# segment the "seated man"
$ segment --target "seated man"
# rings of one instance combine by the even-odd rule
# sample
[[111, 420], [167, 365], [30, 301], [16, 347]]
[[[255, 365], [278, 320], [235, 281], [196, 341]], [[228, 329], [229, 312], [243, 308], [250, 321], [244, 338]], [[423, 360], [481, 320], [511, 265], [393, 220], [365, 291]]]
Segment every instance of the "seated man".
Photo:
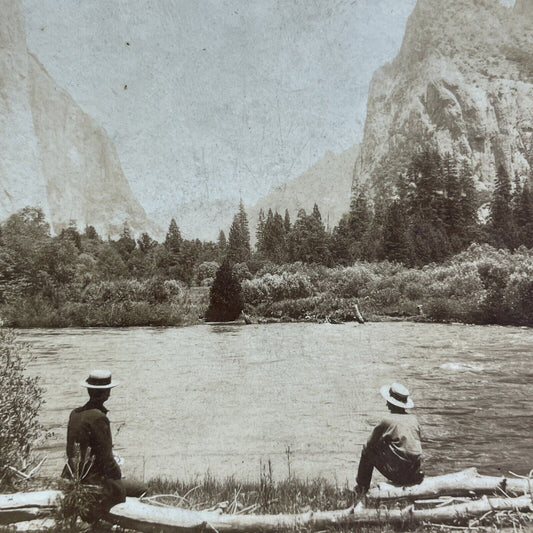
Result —
[[381, 394], [386, 399], [388, 408], [390, 412], [374, 429], [362, 451], [357, 474], [355, 491], [358, 496], [362, 495], [368, 491], [374, 467], [394, 484], [409, 485], [420, 483], [423, 479], [424, 475], [421, 469], [422, 452], [420, 438], [420, 427], [415, 416], [407, 413], [406, 409], [414, 407], [413, 401], [409, 397], [409, 391], [402, 385], [394, 383], [390, 386], [381, 387]]
[[[68, 463], [64, 468], [62, 476], [67, 478], [78, 475], [83, 477], [82, 483], [98, 485], [104, 487], [104, 500], [102, 504], [102, 509], [96, 510], [89, 518], [95, 519], [116, 504], [125, 501], [125, 496], [139, 496], [145, 491], [141, 484], [133, 482], [125, 482], [122, 477], [120, 468], [113, 455], [110, 424], [104, 404], [110, 397], [110, 389], [116, 386], [118, 382], [112, 381], [110, 372], [106, 370], [95, 370], [80, 384], [88, 389], [89, 400], [84, 406], [74, 409], [70, 415], [67, 432], [67, 445], [66, 449]], [[78, 450], [79, 456], [76, 456]]]

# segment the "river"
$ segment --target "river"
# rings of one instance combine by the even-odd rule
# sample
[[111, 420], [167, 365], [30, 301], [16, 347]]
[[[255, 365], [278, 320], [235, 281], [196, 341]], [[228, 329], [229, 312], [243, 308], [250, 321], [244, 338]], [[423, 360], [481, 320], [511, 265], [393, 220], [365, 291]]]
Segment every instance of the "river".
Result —
[[342, 484], [353, 481], [361, 446], [386, 409], [378, 388], [394, 380], [408, 385], [422, 429], [426, 474], [433, 475], [476, 465], [482, 473], [514, 472], [526, 475], [533, 466], [533, 329], [391, 322], [360, 325], [352, 323], [339, 325], [306, 323], [257, 325], [203, 325], [181, 328], [22, 330], [19, 338], [32, 346], [35, 357], [28, 370], [39, 377], [46, 390], [41, 422], [53, 432], [38, 454], [47, 457], [44, 473], [59, 473], [63, 459], [68, 412], [86, 401], [87, 392], [79, 384], [93, 368], [109, 368], [121, 384], [113, 390], [108, 404], [116, 451], [124, 460], [123, 471], [129, 476], [148, 479], [153, 476], [189, 479], [209, 472], [218, 477], [233, 475], [239, 479], [258, 479], [261, 466], [271, 461], [274, 477], [280, 480], [290, 472], [301, 478], [322, 476]]

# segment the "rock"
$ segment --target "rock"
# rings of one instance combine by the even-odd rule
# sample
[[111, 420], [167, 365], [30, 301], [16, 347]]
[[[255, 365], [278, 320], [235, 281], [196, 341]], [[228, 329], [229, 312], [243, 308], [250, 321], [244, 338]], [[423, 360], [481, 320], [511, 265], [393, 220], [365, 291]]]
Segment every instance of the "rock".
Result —
[[412, 152], [423, 144], [436, 148], [442, 153], [454, 153], [471, 163], [479, 189], [492, 190], [497, 166], [502, 163], [512, 177], [517, 173], [524, 178], [529, 175], [533, 162], [533, 36], [531, 21], [533, 14], [533, 0], [517, 0], [514, 8], [506, 8], [496, 0], [419, 0], [408, 21], [401, 50], [392, 63], [384, 66], [375, 73], [370, 87], [364, 136], [354, 170], [354, 186], [366, 182], [373, 191], [389, 191], [398, 173], [404, 170]]
[[20, 0], [0, 0], [2, 15], [0, 22], [0, 66], [2, 73], [2, 88], [0, 92], [0, 182], [0, 217], [4, 218], [26, 205], [41, 206], [56, 233], [75, 219], [79, 228], [91, 223], [103, 237], [120, 235], [125, 221], [136, 235], [145, 230], [155, 237], [161, 230], [147, 218], [142, 207], [133, 194], [122, 170], [115, 147], [104, 130], [76, 104], [69, 94], [58, 86], [34, 56], [27, 51], [25, 27]]

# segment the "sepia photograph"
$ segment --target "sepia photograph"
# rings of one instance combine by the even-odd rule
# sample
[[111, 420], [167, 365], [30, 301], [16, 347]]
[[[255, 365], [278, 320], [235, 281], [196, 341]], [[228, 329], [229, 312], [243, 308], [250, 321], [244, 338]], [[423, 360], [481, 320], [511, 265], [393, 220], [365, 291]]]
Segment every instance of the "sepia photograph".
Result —
[[0, 530], [33, 532], [260, 533], [342, 532], [533, 532], [533, 0], [0, 0]]

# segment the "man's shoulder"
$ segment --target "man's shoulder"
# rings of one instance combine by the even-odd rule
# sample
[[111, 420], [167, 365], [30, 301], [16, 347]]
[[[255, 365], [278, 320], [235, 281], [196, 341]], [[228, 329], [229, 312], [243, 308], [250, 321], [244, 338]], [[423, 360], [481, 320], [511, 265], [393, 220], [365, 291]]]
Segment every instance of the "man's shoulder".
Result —
[[70, 414], [70, 418], [73, 419], [73, 418], [90, 420], [91, 421], [103, 418], [107, 419], [106, 414], [99, 409], [93, 407], [89, 407], [85, 405], [74, 409]]
[[385, 415], [381, 421], [380, 425], [385, 426], [390, 426], [402, 424], [418, 425], [418, 421], [415, 415], [408, 413], [404, 414], [394, 413], [390, 413]]

